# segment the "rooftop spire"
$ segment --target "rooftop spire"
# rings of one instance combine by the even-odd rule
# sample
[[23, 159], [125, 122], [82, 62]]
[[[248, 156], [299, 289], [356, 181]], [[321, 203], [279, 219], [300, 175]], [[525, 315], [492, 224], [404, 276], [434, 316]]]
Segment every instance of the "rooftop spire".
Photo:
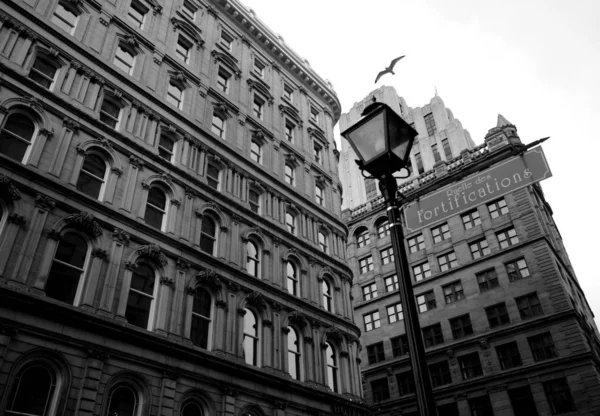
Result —
[[512, 126], [513, 124], [508, 121], [505, 117], [500, 114], [498, 114], [497, 125], [496, 127], [501, 127], [509, 125]]

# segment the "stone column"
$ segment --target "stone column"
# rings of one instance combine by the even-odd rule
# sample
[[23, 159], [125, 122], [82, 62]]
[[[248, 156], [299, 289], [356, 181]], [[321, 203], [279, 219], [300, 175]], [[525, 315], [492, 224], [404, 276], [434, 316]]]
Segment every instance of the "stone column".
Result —
[[110, 172], [109, 177], [105, 186], [104, 198], [104, 202], [111, 205], [113, 204], [116, 188], [117, 183], [123, 172], [122, 170], [116, 167], [112, 167]]
[[315, 379], [314, 353], [314, 344], [312, 335], [303, 337], [304, 344], [303, 346], [304, 360], [303, 360], [305, 372], [305, 381], [314, 381]]
[[[44, 229], [48, 215], [55, 205], [55, 201], [51, 198], [42, 194], [37, 194], [35, 200], [35, 207], [32, 219], [28, 230], [22, 245], [16, 261], [12, 276], [13, 280], [21, 284], [26, 284], [35, 255], [38, 251], [38, 245], [40, 241], [42, 233]], [[54, 257], [52, 253], [51, 259]]]
[[282, 288], [286, 286], [283, 281], [283, 277], [281, 269], [282, 264], [283, 260], [281, 256], [281, 246], [280, 248], [281, 240], [278, 238], [273, 238], [272, 242], [273, 244], [273, 252], [272, 271], [271, 282], [277, 287]]
[[98, 393], [100, 389], [100, 381], [102, 377], [104, 364], [108, 357], [108, 353], [98, 349], [89, 349], [87, 352], [87, 358], [83, 372], [82, 380], [79, 384], [81, 387], [78, 395], [75, 414], [83, 416], [93, 416], [94, 414]]
[[344, 394], [348, 393], [352, 394], [352, 390], [350, 386], [350, 374], [349, 369], [350, 365], [349, 360], [349, 352], [345, 350], [341, 350], [339, 354], [340, 359], [338, 364], [339, 370], [339, 382], [340, 392]]
[[90, 267], [88, 268], [87, 275], [85, 278], [85, 287], [84, 285], [80, 305], [84, 308], [93, 311], [95, 306], [94, 301], [96, 292], [100, 278], [100, 272], [102, 269], [102, 265], [108, 257], [108, 252], [100, 248], [96, 248], [91, 251], [92, 259]]
[[[238, 215], [233, 215], [231, 225], [231, 237], [229, 243], [229, 253], [230, 251], [229, 259], [226, 259], [224, 256], [226, 249], [219, 253], [219, 256], [226, 260], [228, 260], [230, 264], [242, 268], [242, 263], [240, 260], [240, 256], [239, 241], [241, 240], [240, 233], [240, 227], [239, 223], [241, 219]], [[247, 241], [243, 241], [244, 245]]]
[[290, 327], [281, 327], [281, 336], [280, 334], [281, 342], [281, 348], [279, 356], [282, 363], [281, 369], [285, 374], [289, 374], [288, 351], [288, 335], [290, 331]]
[[129, 242], [130, 238], [129, 234], [120, 229], [115, 228], [112, 234], [113, 241], [111, 245], [109, 257], [108, 255], [109, 262], [101, 296], [98, 314], [106, 316], [112, 316], [113, 312], [113, 302], [121, 266], [124, 248]]
[[[182, 202], [176, 199], [170, 199], [170, 208], [168, 213], [167, 211], [167, 221], [166, 232], [172, 235], [175, 235], [176, 223], [179, 217], [178, 213], [181, 203]], [[145, 207], [147, 199], [147, 193], [145, 198], [143, 198], [144, 202], [143, 207], [145, 213]]]
[[271, 281], [272, 277], [268, 274], [271, 268], [270, 263], [271, 251], [267, 249], [263, 249], [262, 252], [262, 256], [261, 263], [262, 261], [261, 272], [261, 279], [267, 280]]
[[131, 211], [134, 194], [135, 192], [138, 175], [143, 167], [143, 162], [139, 159], [133, 155], [129, 157], [130, 161], [130, 164], [127, 175], [126, 181], [126, 185], [123, 193], [124, 197], [122, 201], [121, 209], [125, 211], [130, 212]]
[[215, 313], [213, 332], [216, 336], [214, 338], [213, 349], [218, 350], [223, 350], [225, 349], [228, 325], [228, 314], [227, 316], [228, 305], [226, 301], [222, 300], [217, 300], [215, 303], [216, 309], [215, 307], [216, 315]]
[[26, 221], [25, 217], [16, 213], [10, 213], [4, 228], [4, 232], [0, 236], [0, 275], [4, 275], [7, 263], [13, 248], [19, 229], [25, 225]]
[[[56, 177], [60, 177], [60, 174], [65, 164], [65, 160], [68, 152], [71, 146], [71, 141], [80, 129], [80, 124], [71, 119], [66, 116], [63, 120], [63, 126], [58, 144], [50, 165], [49, 172], [52, 175]], [[79, 173], [81, 165], [77, 171], [73, 170], [73, 173]]]
[[274, 351], [274, 338], [276, 330], [273, 326], [273, 321], [269, 319], [265, 318], [262, 321], [262, 336], [260, 341], [262, 348], [261, 347], [262, 358], [261, 362], [263, 367], [271, 368], [274, 367], [274, 362], [277, 358], [276, 351]]

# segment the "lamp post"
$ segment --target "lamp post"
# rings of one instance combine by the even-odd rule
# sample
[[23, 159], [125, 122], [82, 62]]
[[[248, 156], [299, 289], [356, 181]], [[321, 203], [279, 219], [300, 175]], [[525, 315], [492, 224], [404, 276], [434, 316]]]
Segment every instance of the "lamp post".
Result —
[[398, 188], [394, 173], [408, 167], [410, 151], [415, 137], [418, 133], [412, 128], [386, 104], [373, 102], [362, 113], [363, 118], [340, 134], [347, 139], [359, 158], [357, 162], [362, 171], [366, 171], [379, 181], [379, 187], [386, 203], [395, 260], [396, 271], [398, 276], [400, 297], [403, 307], [405, 327], [409, 346], [409, 353], [415, 385], [415, 391], [420, 416], [436, 416], [437, 412], [433, 396], [431, 382], [425, 355], [424, 345], [408, 265], [407, 257], [404, 247], [404, 238], [399, 209], [396, 203], [396, 196]]

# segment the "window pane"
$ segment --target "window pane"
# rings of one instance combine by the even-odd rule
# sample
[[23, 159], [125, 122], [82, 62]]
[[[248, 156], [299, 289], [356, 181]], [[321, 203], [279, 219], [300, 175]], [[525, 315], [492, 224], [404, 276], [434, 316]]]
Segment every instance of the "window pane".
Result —
[[45, 368], [40, 365], [33, 365], [23, 370], [17, 379], [13, 388], [12, 398], [9, 402], [8, 410], [17, 414], [34, 415], [43, 415], [47, 414], [47, 407], [49, 403], [55, 387], [55, 383], [53, 375]]
[[147, 328], [151, 306], [152, 298], [143, 295], [134, 291], [130, 291], [127, 303], [127, 307], [125, 317], [130, 324], [143, 328]]
[[194, 315], [192, 316], [191, 331], [191, 335], [190, 335], [192, 343], [197, 346], [206, 349], [208, 345], [209, 326], [210, 321]]
[[122, 416], [132, 416], [135, 414], [136, 406], [136, 401], [135, 392], [131, 390], [131, 388], [124, 386], [115, 389], [112, 393], [110, 398], [109, 415]]
[[132, 274], [131, 283], [130, 287], [138, 291], [143, 292], [149, 295], [153, 294], [155, 276], [154, 272], [148, 265], [144, 264], [139, 264], [136, 270]]
[[194, 402], [186, 402], [182, 407], [182, 409], [181, 416], [203, 416], [203, 414], [202, 409], [200, 405]]

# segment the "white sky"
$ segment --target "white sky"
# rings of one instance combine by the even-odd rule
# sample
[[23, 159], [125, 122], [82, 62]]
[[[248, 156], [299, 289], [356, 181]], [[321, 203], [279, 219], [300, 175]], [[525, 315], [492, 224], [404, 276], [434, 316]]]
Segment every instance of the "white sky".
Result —
[[[600, 274], [595, 249], [600, 248], [599, 170], [600, 138], [596, 132], [600, 114], [600, 0], [507, 0], [501, 1], [473, 0], [365, 0], [240, 0], [256, 12], [258, 18], [283, 37], [287, 45], [309, 61], [312, 68], [324, 78], [331, 80], [345, 112], [378, 86], [391, 84], [412, 108], [427, 104], [437, 89], [438, 94], [470, 133], [476, 144], [481, 144], [487, 131], [494, 126], [499, 112], [516, 126], [522, 141], [528, 143], [543, 137], [552, 136], [543, 146], [554, 177], [541, 182], [578, 278], [594, 313], [600, 324]], [[376, 86], [374, 80], [378, 72], [386, 67], [392, 59], [401, 55], [407, 56], [395, 66], [396, 76], [385, 75]]]

